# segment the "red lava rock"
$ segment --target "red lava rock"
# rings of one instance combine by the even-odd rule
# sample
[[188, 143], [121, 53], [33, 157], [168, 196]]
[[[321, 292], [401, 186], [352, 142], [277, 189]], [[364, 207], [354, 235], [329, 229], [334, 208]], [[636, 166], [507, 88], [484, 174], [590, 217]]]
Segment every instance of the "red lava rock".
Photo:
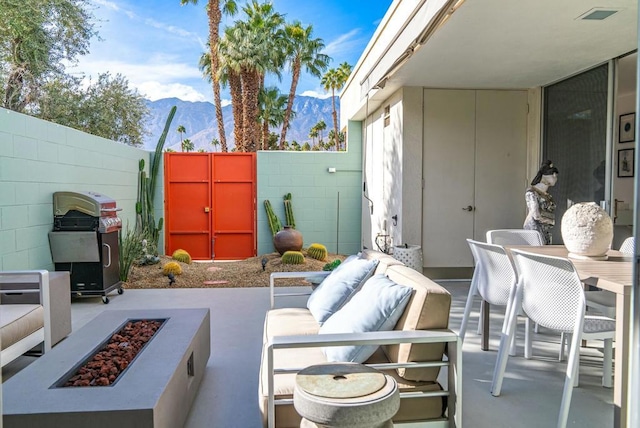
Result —
[[113, 384], [117, 378], [128, 366], [135, 357], [161, 326], [163, 321], [136, 320], [128, 322], [121, 330], [112, 335], [108, 343], [92, 356], [87, 359], [84, 363], [62, 386], [67, 387], [105, 386]]

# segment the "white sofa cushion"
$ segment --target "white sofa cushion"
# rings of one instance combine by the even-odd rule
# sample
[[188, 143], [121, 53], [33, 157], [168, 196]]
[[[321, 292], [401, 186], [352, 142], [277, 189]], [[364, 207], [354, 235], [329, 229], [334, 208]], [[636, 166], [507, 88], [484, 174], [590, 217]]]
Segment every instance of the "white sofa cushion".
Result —
[[339, 265], [311, 294], [307, 302], [307, 307], [318, 323], [322, 324], [351, 298], [351, 296], [359, 290], [364, 282], [372, 275], [378, 263], [378, 260], [368, 260], [357, 258], [357, 257]]
[[9, 305], [2, 305], [0, 312], [0, 340], [3, 350], [23, 339], [38, 330], [44, 327], [44, 310], [41, 305], [29, 304], [13, 304]]
[[[388, 331], [392, 330], [403, 313], [413, 291], [411, 287], [397, 284], [381, 273], [367, 280], [360, 291], [355, 294], [344, 306], [335, 313], [320, 327], [319, 334], [356, 333], [379, 331]], [[364, 363], [378, 348], [377, 344], [367, 346], [337, 346], [327, 347], [323, 349], [328, 361]]]

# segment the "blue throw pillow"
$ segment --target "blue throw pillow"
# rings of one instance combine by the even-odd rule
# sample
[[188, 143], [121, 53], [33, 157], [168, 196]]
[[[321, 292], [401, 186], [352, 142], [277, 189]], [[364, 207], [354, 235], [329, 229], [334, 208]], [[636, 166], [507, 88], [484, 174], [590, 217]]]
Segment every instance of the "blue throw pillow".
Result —
[[[397, 284], [381, 273], [368, 279], [360, 291], [354, 295], [350, 301], [328, 319], [320, 328], [319, 334], [358, 333], [376, 331], [389, 331], [393, 329], [402, 315], [413, 291], [411, 287]], [[366, 345], [362, 346], [335, 346], [322, 348], [324, 353], [329, 361], [338, 362], [351, 362], [364, 363], [376, 350], [379, 345]]]
[[362, 285], [373, 273], [378, 263], [378, 260], [367, 260], [356, 258], [340, 265], [328, 275], [312, 293], [307, 302], [307, 307], [317, 322], [321, 324], [324, 322], [350, 299], [352, 295], [358, 291]]

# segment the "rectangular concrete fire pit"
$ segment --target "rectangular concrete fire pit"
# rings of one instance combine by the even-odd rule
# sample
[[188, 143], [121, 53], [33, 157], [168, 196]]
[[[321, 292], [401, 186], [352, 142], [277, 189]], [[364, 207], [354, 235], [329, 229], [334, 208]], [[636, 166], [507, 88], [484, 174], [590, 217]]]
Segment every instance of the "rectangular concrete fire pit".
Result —
[[[32, 427], [51, 428], [77, 428], [90, 426], [94, 428], [174, 428], [183, 426], [200, 383], [210, 354], [210, 315], [208, 309], [159, 309], [155, 310], [107, 310], [7, 381], [3, 385], [3, 397], [4, 428]], [[82, 361], [95, 352], [99, 346], [129, 319], [165, 319], [167, 320], [114, 385], [90, 387], [59, 387], [60, 380]]]

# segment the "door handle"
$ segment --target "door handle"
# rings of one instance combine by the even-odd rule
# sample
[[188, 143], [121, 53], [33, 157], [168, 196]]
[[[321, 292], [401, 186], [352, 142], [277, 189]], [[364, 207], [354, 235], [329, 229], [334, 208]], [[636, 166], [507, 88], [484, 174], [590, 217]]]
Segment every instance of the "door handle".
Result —
[[462, 210], [470, 212], [474, 210], [474, 209], [475, 208], [470, 205], [466, 206], [468, 207], [463, 207]]
[[210, 211], [210, 207], [204, 207], [204, 211], [205, 213], [209, 213]]
[[104, 268], [107, 268], [111, 266], [111, 247], [109, 244], [103, 243], [103, 246], [107, 248], [107, 256], [108, 261], [106, 265], [103, 265]]

